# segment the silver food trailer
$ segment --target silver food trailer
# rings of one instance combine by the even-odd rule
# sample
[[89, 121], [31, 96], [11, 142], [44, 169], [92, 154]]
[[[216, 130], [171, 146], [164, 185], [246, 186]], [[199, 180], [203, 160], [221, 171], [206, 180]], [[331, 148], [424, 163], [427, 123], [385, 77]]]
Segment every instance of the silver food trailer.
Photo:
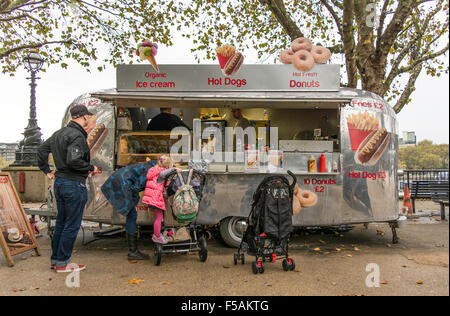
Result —
[[[398, 144], [398, 129], [395, 111], [379, 96], [365, 91], [340, 87], [339, 65], [317, 65], [310, 72], [301, 72], [289, 65], [243, 65], [235, 77], [225, 77], [216, 65], [160, 65], [160, 73], [155, 73], [150, 65], [119, 65], [117, 69], [117, 85], [115, 89], [99, 91], [80, 96], [72, 104], [84, 104], [95, 114], [87, 132], [97, 129], [91, 151], [92, 163], [102, 168], [100, 173], [88, 179], [89, 198], [84, 215], [85, 220], [116, 225], [125, 225], [125, 218], [115, 212], [102, 195], [100, 187], [113, 171], [123, 166], [148, 160], [170, 153], [170, 148], [175, 142], [167, 131], [146, 131], [149, 120], [160, 112], [160, 108], [171, 108], [191, 129], [199, 122], [202, 129], [210, 125], [222, 129], [235, 126], [237, 121], [230, 110], [237, 107], [252, 127], [269, 129], [277, 127], [277, 139], [267, 135], [264, 146], [257, 148], [268, 156], [272, 150], [276, 155], [274, 170], [262, 158], [258, 169], [249, 170], [246, 159], [242, 162], [207, 161], [207, 181], [197, 221], [201, 224], [220, 224], [220, 233], [229, 246], [238, 246], [250, 210], [253, 194], [261, 180], [270, 172], [284, 173], [290, 169], [296, 176], [300, 189], [313, 192], [317, 199], [316, 205], [303, 209], [293, 217], [293, 225], [305, 227], [323, 227], [380, 222], [390, 223], [394, 233], [400, 219], [397, 186]], [[138, 225], [151, 225], [152, 219], [142, 203], [138, 208]], [[311, 172], [309, 162], [313, 157], [318, 167], [321, 155], [326, 159], [321, 171]], [[188, 132], [193, 148], [197, 145], [192, 132]], [[202, 138], [199, 145], [205, 147], [206, 139]], [[69, 120], [67, 113], [63, 125]], [[185, 160], [192, 159], [192, 152]]]

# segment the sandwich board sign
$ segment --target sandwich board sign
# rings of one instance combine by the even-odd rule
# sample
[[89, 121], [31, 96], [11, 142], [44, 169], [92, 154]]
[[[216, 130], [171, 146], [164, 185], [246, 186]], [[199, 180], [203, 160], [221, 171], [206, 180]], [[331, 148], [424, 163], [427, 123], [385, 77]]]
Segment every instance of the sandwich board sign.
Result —
[[40, 249], [35, 237], [34, 232], [30, 224], [22, 205], [9, 173], [0, 173], [0, 244], [7, 262], [10, 267], [14, 266], [13, 256], [27, 251], [34, 250], [39, 257], [40, 255]]

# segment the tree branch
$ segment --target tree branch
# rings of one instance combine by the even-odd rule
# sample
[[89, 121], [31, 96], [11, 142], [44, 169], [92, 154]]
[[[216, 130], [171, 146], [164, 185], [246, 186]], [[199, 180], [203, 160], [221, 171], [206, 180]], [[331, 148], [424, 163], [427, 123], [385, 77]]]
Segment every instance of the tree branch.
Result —
[[303, 37], [304, 35], [298, 27], [296, 23], [290, 18], [286, 11], [286, 8], [283, 0], [258, 0], [263, 5], [267, 5], [272, 13], [273, 13], [278, 21], [290, 37], [292, 41], [299, 37]]
[[13, 11], [23, 7], [28, 6], [39, 4], [46, 2], [48, 2], [48, 0], [44, 0], [33, 2], [29, 2], [32, 0], [18, 0], [11, 2], [11, 3], [6, 9], [1, 12], [0, 13], [10, 13]]
[[399, 99], [393, 109], [397, 113], [399, 113], [408, 102], [409, 104], [411, 94], [416, 90], [415, 85], [417, 79], [422, 69], [422, 64], [418, 64], [417, 66], [411, 74], [411, 75], [406, 86], [403, 91], [400, 98]]
[[40, 43], [23, 45], [10, 49], [3, 53], [0, 53], [0, 60], [10, 55], [11, 54], [21, 50], [30, 49], [39, 48], [45, 45], [58, 44], [71, 44], [74, 42], [70, 40], [67, 41], [48, 41]]
[[409, 72], [420, 64], [427, 61], [431, 59], [433, 59], [446, 53], [449, 49], [449, 43], [447, 43], [446, 47], [434, 53], [427, 55], [424, 56], [415, 60], [411, 65], [407, 67], [401, 68], [400, 69], [397, 75], [402, 73]]
[[377, 31], [377, 42], [376, 47], [379, 47], [382, 36], [382, 33], [385, 19], [387, 15], [387, 11], [390, 0], [385, 0], [383, 6], [380, 17], [378, 30]]
[[321, 3], [325, 6], [332, 16], [334, 20], [340, 34], [342, 37], [342, 32], [343, 32], [341, 20], [338, 15], [337, 13], [329, 3], [327, 0], [320, 0]]
[[346, 62], [346, 66], [348, 82], [348, 87], [356, 88], [358, 80], [357, 77], [357, 68], [355, 52], [354, 28], [353, 24], [354, 10], [354, 0], [344, 0], [343, 5], [344, 10], [343, 15], [342, 38], [344, 46], [344, 51]]
[[[387, 55], [389, 54], [390, 50], [402, 29], [404, 24], [408, 17], [412, 12], [413, 8], [416, 6], [416, 2], [413, 0], [403, 0], [398, 2], [398, 5], [395, 12], [393, 17], [382, 36], [377, 40], [379, 44], [376, 48], [376, 54], [378, 58], [378, 62], [382, 64], [382, 65], [386, 65]], [[378, 26], [382, 28], [382, 25]]]

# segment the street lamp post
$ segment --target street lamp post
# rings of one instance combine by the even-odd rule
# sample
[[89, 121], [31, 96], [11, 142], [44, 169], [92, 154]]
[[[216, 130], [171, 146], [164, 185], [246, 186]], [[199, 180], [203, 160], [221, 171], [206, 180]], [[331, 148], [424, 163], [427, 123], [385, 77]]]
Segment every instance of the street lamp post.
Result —
[[41, 78], [36, 77], [36, 74], [42, 67], [44, 60], [37, 51], [31, 51], [23, 60], [26, 69], [31, 73], [31, 77], [26, 79], [31, 79], [30, 88], [31, 86], [30, 104], [30, 108], [28, 125], [23, 132], [24, 138], [19, 144], [19, 148], [16, 152], [16, 161], [10, 166], [38, 166], [37, 157], [37, 152], [38, 148], [42, 142], [40, 129], [37, 124], [36, 113], [36, 96], [35, 92], [37, 84], [36, 85], [36, 80]]

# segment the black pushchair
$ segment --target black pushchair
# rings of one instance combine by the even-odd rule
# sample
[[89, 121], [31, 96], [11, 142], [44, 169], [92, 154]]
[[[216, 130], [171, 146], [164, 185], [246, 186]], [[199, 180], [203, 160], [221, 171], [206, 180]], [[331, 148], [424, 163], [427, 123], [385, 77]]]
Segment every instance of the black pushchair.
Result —
[[[208, 253], [206, 240], [204, 236], [200, 236], [201, 228], [195, 221], [188, 223], [179, 223], [174, 215], [171, 200], [181, 184], [176, 171], [173, 171], [166, 176], [164, 180], [164, 189], [163, 194], [166, 201], [166, 210], [164, 214], [163, 222], [161, 230], [168, 240], [168, 244], [163, 244], [155, 243], [154, 247], [154, 264], [160, 266], [162, 254], [173, 253], [185, 253], [198, 252], [199, 256], [201, 262], [206, 262]], [[200, 203], [201, 202], [203, 189], [206, 183], [206, 175], [195, 170], [192, 170], [192, 177], [190, 183]], [[190, 172], [184, 172], [181, 173], [185, 183], [186, 183]], [[173, 236], [166, 235], [170, 230], [178, 232]], [[183, 232], [181, 238], [176, 239], [179, 232]]]
[[286, 171], [293, 179], [293, 183], [290, 185], [288, 179], [282, 175], [274, 175], [266, 176], [260, 184], [253, 196], [252, 208], [248, 218], [248, 226], [243, 236], [238, 252], [234, 254], [234, 262], [235, 266], [239, 261], [244, 265], [245, 261], [244, 253], [247, 252], [247, 254], [256, 258], [252, 265], [253, 274], [264, 273], [264, 261], [276, 262], [277, 259], [283, 259], [282, 266], [285, 271], [295, 270], [295, 263], [293, 259], [289, 257], [288, 250], [289, 237], [293, 229], [292, 222], [292, 205], [294, 188], [297, 181], [295, 176], [292, 172]]

